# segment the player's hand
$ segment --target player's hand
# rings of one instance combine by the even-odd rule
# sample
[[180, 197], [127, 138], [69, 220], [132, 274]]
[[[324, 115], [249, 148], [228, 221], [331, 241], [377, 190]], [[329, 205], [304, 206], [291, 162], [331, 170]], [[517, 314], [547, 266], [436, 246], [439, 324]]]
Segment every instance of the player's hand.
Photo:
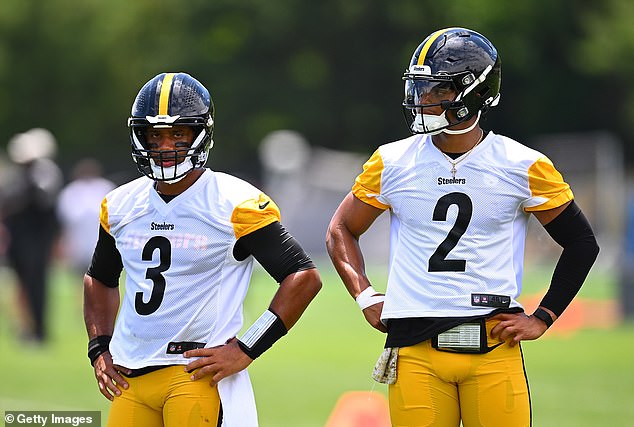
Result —
[[535, 340], [544, 334], [547, 328], [544, 322], [533, 316], [529, 316], [523, 313], [501, 313], [491, 317], [491, 320], [497, 320], [501, 321], [491, 330], [491, 337], [498, 340], [508, 342], [511, 347], [523, 340]]
[[[376, 329], [382, 332], [387, 332], [386, 326], [382, 323], [380, 319], [382, 311], [383, 306], [383, 302], [378, 303], [365, 308], [363, 311], [364, 316], [369, 324]], [[380, 293], [376, 295], [381, 295]]]
[[112, 358], [110, 352], [104, 352], [95, 360], [94, 367], [95, 376], [97, 380], [100, 392], [109, 400], [112, 401], [115, 396], [121, 396], [121, 388], [127, 389], [129, 386], [125, 379], [121, 374], [121, 372], [129, 375], [131, 371], [124, 367], [113, 364]]
[[187, 372], [197, 371], [192, 373], [191, 380], [198, 380], [205, 377], [210, 377], [210, 383], [213, 387], [222, 379], [241, 371], [248, 367], [253, 360], [242, 351], [237, 343], [237, 338], [233, 337], [224, 345], [208, 348], [195, 349], [187, 351], [182, 355], [187, 358], [196, 357], [200, 358], [193, 361], [184, 367]]

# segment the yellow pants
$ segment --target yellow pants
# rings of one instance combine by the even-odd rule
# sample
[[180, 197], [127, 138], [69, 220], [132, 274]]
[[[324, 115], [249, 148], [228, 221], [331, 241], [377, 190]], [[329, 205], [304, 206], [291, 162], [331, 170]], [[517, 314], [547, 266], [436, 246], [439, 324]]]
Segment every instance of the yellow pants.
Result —
[[110, 409], [107, 426], [112, 427], [132, 426], [137, 427], [192, 427], [196, 426], [217, 427], [221, 407], [217, 387], [210, 386], [209, 381], [205, 379], [194, 381], [190, 379], [190, 374], [184, 371], [184, 366], [171, 366], [133, 378], [126, 378], [129, 385], [128, 390], [122, 390], [122, 394], [114, 399]]
[[[438, 351], [431, 346], [431, 340], [413, 346], [400, 348], [397, 365], [397, 382], [389, 387], [390, 416], [393, 427], [412, 426], [459, 427], [461, 420], [464, 427], [527, 427], [531, 425], [531, 410], [528, 386], [520, 345], [512, 347], [505, 343], [486, 354], [469, 354]], [[487, 330], [489, 334], [494, 324], [487, 322]], [[489, 337], [489, 347], [497, 344]]]

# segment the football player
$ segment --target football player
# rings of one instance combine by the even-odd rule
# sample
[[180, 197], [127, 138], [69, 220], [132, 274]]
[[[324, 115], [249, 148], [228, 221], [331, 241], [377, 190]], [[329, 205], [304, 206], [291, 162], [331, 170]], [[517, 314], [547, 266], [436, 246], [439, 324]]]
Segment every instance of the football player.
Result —
[[[101, 203], [100, 230], [91, 265], [84, 279], [84, 316], [89, 339], [88, 355], [93, 366], [100, 392], [112, 402], [108, 426], [216, 426], [222, 420], [223, 426], [257, 426], [254, 398], [246, 368], [294, 325], [321, 287], [320, 277], [310, 257], [280, 223], [280, 210], [268, 196], [248, 183], [230, 175], [204, 168], [213, 141], [214, 109], [209, 92], [201, 83], [186, 73], [160, 73], [147, 82], [137, 95], [128, 121], [133, 159], [143, 176], [110, 192]], [[256, 259], [280, 285], [263, 315], [239, 338], [235, 338], [242, 327], [242, 306]], [[123, 268], [125, 272], [125, 289], [120, 307], [119, 278]]]
[[[327, 246], [330, 256], [349, 293], [355, 298], [368, 322], [378, 330], [387, 332], [385, 348], [372, 377], [389, 384], [390, 415], [393, 426], [500, 426], [529, 426], [531, 422], [530, 398], [519, 341], [538, 339], [567, 307], [583, 283], [599, 251], [591, 226], [574, 200], [572, 190], [546, 156], [507, 137], [480, 128], [480, 118], [500, 100], [501, 61], [495, 46], [481, 34], [464, 28], [450, 28], [433, 32], [417, 47], [403, 77], [405, 88], [403, 107], [412, 137], [383, 145], [374, 152], [332, 218], [327, 234]], [[531, 213], [563, 249], [547, 291], [535, 313], [527, 314], [517, 299], [521, 292], [525, 237]], [[389, 272], [385, 296], [374, 289], [366, 276], [359, 239], [381, 213], [388, 210], [391, 218]]]

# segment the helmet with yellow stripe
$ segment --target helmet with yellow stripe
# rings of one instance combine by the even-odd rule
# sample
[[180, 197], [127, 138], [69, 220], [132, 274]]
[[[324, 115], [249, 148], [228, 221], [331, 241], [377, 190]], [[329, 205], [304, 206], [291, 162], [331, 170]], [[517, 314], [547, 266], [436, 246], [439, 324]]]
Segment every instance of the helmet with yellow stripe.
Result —
[[[178, 181], [194, 168], [201, 168], [205, 165], [209, 151], [213, 144], [214, 108], [209, 92], [201, 83], [187, 73], [162, 73], [149, 80], [141, 89], [135, 99], [128, 123], [132, 148], [132, 156], [140, 172], [155, 180], [173, 183]], [[174, 126], [190, 126], [194, 131], [193, 143], [188, 148], [172, 150], [168, 152], [149, 149], [146, 140], [148, 129], [170, 128]], [[165, 159], [168, 155], [179, 162], [169, 167], [164, 167], [162, 162], [156, 159]]]
[[[454, 134], [466, 133], [475, 127], [481, 115], [498, 103], [500, 95], [501, 71], [501, 61], [496, 49], [489, 40], [477, 32], [463, 28], [449, 28], [433, 32], [418, 46], [403, 77], [405, 84], [405, 97], [402, 105], [408, 126], [413, 133], [436, 134], [442, 132]], [[455, 125], [472, 119], [475, 115], [477, 118], [472, 125], [465, 129], [450, 129]], [[429, 110], [434, 108], [442, 114], [428, 114]]]

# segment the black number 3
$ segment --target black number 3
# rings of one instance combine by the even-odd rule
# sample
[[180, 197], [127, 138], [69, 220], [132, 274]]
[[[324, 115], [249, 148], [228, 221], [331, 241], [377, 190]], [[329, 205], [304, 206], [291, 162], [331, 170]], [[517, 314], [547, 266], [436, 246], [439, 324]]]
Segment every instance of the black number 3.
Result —
[[466, 268], [466, 260], [456, 259], [446, 259], [449, 253], [457, 244], [462, 235], [464, 234], [470, 222], [472, 215], [473, 205], [469, 196], [463, 193], [455, 192], [444, 195], [439, 199], [433, 213], [433, 221], [446, 221], [448, 210], [451, 205], [456, 205], [458, 209], [456, 221], [454, 225], [446, 237], [429, 259], [428, 272], [452, 271], [457, 272], [464, 272]]
[[163, 299], [165, 290], [166, 282], [164, 277], [161, 273], [169, 269], [171, 262], [171, 245], [169, 240], [162, 236], [153, 236], [143, 248], [142, 256], [142, 260], [151, 262], [154, 251], [158, 248], [160, 264], [156, 267], [152, 267], [147, 269], [145, 278], [153, 281], [153, 286], [150, 298], [147, 302], [143, 302], [143, 292], [137, 292], [135, 296], [135, 309], [141, 315], [148, 315], [156, 311], [159, 307]]

